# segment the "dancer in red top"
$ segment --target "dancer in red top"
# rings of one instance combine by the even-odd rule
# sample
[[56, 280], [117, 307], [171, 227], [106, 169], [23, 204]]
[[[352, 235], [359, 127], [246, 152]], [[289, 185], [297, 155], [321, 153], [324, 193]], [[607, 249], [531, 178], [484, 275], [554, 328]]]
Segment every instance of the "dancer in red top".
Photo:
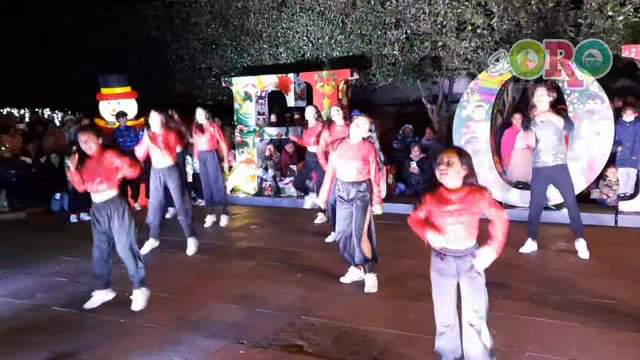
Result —
[[197, 252], [199, 243], [195, 236], [195, 231], [192, 224], [191, 202], [181, 175], [177, 165], [177, 155], [182, 149], [181, 140], [176, 132], [165, 127], [168, 115], [157, 110], [151, 110], [147, 119], [148, 128], [145, 132], [142, 140], [135, 148], [136, 157], [141, 161], [151, 157], [150, 194], [147, 217], [147, 222], [149, 226], [149, 238], [145, 243], [140, 251], [142, 255], [146, 255], [159, 245], [160, 228], [165, 206], [165, 196], [164, 187], [168, 188], [176, 208], [180, 224], [187, 239], [187, 247], [186, 252], [187, 256], [192, 256]]
[[224, 172], [227, 173], [229, 169], [229, 161], [227, 145], [222, 131], [218, 125], [214, 122], [209, 112], [201, 107], [197, 107], [195, 113], [195, 122], [193, 126], [193, 149], [194, 159], [198, 160], [200, 165], [200, 176], [204, 198], [206, 204], [209, 210], [208, 214], [205, 218], [204, 225], [205, 228], [211, 227], [216, 220], [216, 208], [219, 208], [220, 219], [219, 226], [226, 227], [229, 221], [227, 206], [227, 199], [224, 178], [223, 174], [221, 170], [217, 152], [219, 151], [222, 156]]
[[133, 286], [131, 311], [141, 311], [146, 307], [150, 292], [145, 286], [145, 269], [136, 242], [135, 222], [127, 200], [119, 195], [119, 185], [125, 179], [134, 180], [141, 174], [141, 168], [138, 163], [118, 151], [103, 148], [100, 132], [95, 126], [82, 126], [78, 131], [78, 142], [82, 151], [73, 153], [68, 163], [68, 179], [78, 192], [89, 192], [93, 202], [91, 209], [91, 222], [93, 238], [92, 263], [93, 271], [98, 284], [90, 299], [83, 305], [83, 309], [93, 309], [113, 299], [116, 294], [110, 286], [111, 268], [111, 258], [114, 247], [126, 267]]
[[[330, 154], [337, 146], [340, 143], [349, 136], [349, 123], [345, 121], [345, 118], [341, 108], [334, 105], [331, 109], [331, 122], [325, 127], [320, 136], [318, 155], [318, 159], [322, 168], [326, 171], [328, 164], [328, 158]], [[335, 185], [331, 188], [327, 208], [327, 215], [329, 222], [331, 233], [324, 239], [327, 244], [335, 241], [336, 209]]]
[[327, 173], [318, 198], [318, 204], [323, 208], [327, 207], [328, 198], [334, 182], [337, 200], [336, 221], [336, 240], [341, 254], [350, 266], [346, 274], [340, 278], [340, 282], [345, 284], [365, 280], [364, 293], [375, 293], [378, 289], [377, 275], [373, 271], [373, 267], [377, 260], [376, 237], [372, 214], [381, 214], [383, 207], [380, 174], [383, 161], [376, 145], [377, 139], [374, 125], [371, 119], [365, 116], [358, 116], [351, 122], [349, 138], [341, 142], [330, 155]]
[[[305, 118], [307, 121], [307, 129], [304, 130], [302, 139], [291, 135], [289, 139], [307, 148], [303, 168], [294, 180], [294, 187], [305, 195], [305, 208], [309, 208], [313, 206], [319, 188], [323, 181], [325, 173], [318, 159], [318, 153], [321, 134], [324, 128], [320, 111], [315, 105], [308, 105], [305, 110]], [[327, 221], [326, 215], [322, 212], [318, 212], [314, 221], [315, 224], [320, 224]]]
[[[432, 248], [431, 261], [431, 272], [432, 294], [436, 326], [435, 351], [444, 359], [453, 359], [461, 357], [464, 352], [465, 359], [494, 359], [493, 344], [487, 324], [488, 298], [485, 280], [485, 269], [490, 266], [501, 253], [505, 244], [509, 225], [506, 212], [491, 196], [488, 190], [476, 184], [475, 173], [470, 155], [462, 148], [454, 147], [443, 150], [437, 158], [436, 176], [441, 185], [436, 191], [425, 195], [421, 203], [409, 216], [408, 222], [412, 230]], [[482, 213], [489, 219], [489, 240], [480, 247], [477, 242], [479, 222]], [[457, 309], [458, 285], [460, 285], [462, 317], [462, 349]]]

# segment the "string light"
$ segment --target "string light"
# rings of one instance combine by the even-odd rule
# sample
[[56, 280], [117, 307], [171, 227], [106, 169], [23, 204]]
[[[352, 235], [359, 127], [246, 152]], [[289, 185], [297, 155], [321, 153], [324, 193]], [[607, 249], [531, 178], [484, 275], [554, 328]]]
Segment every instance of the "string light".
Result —
[[62, 120], [66, 117], [71, 116], [80, 119], [83, 115], [82, 113], [74, 112], [67, 110], [53, 110], [50, 108], [37, 108], [33, 109], [27, 108], [17, 108], [8, 107], [0, 109], [0, 113], [4, 115], [12, 114], [24, 123], [28, 123], [34, 116], [38, 116], [43, 119], [53, 121], [58, 127], [62, 124]]

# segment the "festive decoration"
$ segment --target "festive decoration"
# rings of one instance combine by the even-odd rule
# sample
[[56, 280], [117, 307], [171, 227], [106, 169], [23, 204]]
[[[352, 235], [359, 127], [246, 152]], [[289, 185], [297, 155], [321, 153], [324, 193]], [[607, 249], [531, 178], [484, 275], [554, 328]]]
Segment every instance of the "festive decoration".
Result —
[[[288, 108], [300, 105], [302, 92], [300, 87], [304, 85], [300, 80], [313, 84], [313, 103], [321, 109], [326, 117], [331, 106], [338, 103], [338, 87], [341, 81], [345, 81], [351, 76], [351, 70], [347, 69], [314, 72], [281, 74], [236, 77], [223, 79], [222, 84], [232, 90], [234, 102], [235, 148], [235, 156], [237, 163], [229, 177], [227, 188], [234, 189], [246, 194], [254, 194], [257, 190], [257, 138], [269, 133], [262, 131], [258, 131], [260, 126], [268, 122], [268, 92], [273, 91], [283, 91]], [[284, 137], [299, 129], [289, 127]]]
[[100, 91], [96, 96], [98, 103], [99, 111], [102, 118], [96, 118], [95, 123], [102, 128], [106, 130], [111, 130], [120, 126], [115, 117], [118, 112], [123, 111], [127, 114], [127, 126], [140, 127], [144, 125], [144, 118], [135, 119], [138, 112], [138, 105], [137, 101], [138, 93], [132, 89], [128, 82], [126, 75], [118, 74], [107, 75], [99, 76]]
[[339, 95], [338, 90], [342, 82], [347, 81], [351, 75], [351, 70], [347, 69], [341, 69], [337, 70], [332, 70], [316, 72], [310, 72], [300, 73], [300, 79], [313, 85], [313, 102], [320, 110], [324, 118], [328, 118], [331, 106], [338, 105]]
[[10, 113], [23, 122], [28, 123], [33, 116], [37, 115], [38, 117], [52, 121], [54, 121], [57, 127], [61, 125], [65, 117], [70, 116], [74, 117], [78, 119], [82, 117], [82, 113], [74, 113], [70, 111], [66, 110], [53, 110], [49, 108], [37, 108], [33, 109], [25, 108], [20, 109], [18, 108], [5, 108], [0, 110], [0, 114], [6, 115]]
[[[456, 110], [453, 127], [453, 139], [455, 144], [464, 148], [471, 154], [480, 184], [489, 188], [494, 198], [504, 203], [522, 207], [529, 207], [530, 191], [514, 188], [504, 180], [498, 171], [492, 150], [491, 142], [495, 134], [491, 133], [492, 112], [495, 100], [502, 85], [514, 75], [509, 65], [504, 65], [482, 73], [468, 86]], [[595, 180], [608, 160], [614, 136], [614, 128], [613, 115], [605, 92], [594, 78], [580, 69], [574, 63], [570, 62], [561, 67], [571, 66], [576, 75], [585, 85], [581, 88], [572, 88], [568, 86], [568, 77], [558, 82], [567, 102], [569, 116], [575, 124], [575, 129], [571, 134], [567, 155], [568, 165], [576, 193], [580, 192]], [[556, 188], [550, 186], [547, 195], [551, 204], [561, 203], [562, 199]]]

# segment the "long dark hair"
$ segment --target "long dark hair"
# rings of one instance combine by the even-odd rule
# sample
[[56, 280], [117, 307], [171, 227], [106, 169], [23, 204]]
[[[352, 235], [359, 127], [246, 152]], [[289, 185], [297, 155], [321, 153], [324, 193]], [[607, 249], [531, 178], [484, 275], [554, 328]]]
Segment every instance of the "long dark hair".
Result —
[[[305, 107], [305, 112], [308, 107], [312, 107], [315, 109], [316, 113], [316, 121], [322, 123], [323, 123], [323, 119], [322, 114], [318, 107], [314, 104], [310, 104]], [[305, 119], [305, 123], [307, 121], [306, 117]]]
[[[467, 173], [463, 179], [463, 185], [478, 185], [477, 175], [476, 174], [471, 155], [467, 151], [460, 147], [456, 146], [451, 146], [442, 150], [438, 156], [439, 157], [443, 154], [447, 152], [452, 152], [456, 154], [460, 161], [461, 165], [467, 169]], [[437, 162], [436, 167], [437, 169]]]
[[168, 114], [165, 112], [161, 110], [156, 108], [151, 108], [153, 109], [150, 109], [147, 115], [147, 120], [145, 123], [145, 127], [150, 130], [150, 123], [148, 120], [152, 112], [153, 112], [157, 113], [160, 117], [161, 119], [162, 127], [165, 128], [167, 127], [167, 122]]
[[195, 114], [198, 110], [199, 109], [203, 111], [205, 115], [205, 119], [208, 123], [212, 123], [214, 118], [209, 111], [202, 106], [197, 106], [194, 113], [194, 120], [193, 125], [197, 131], [197, 132], [201, 133], [204, 132], [204, 126], [198, 122], [195, 116]]
[[[77, 131], [78, 140], [79, 142], [79, 135], [83, 133], [88, 133], [93, 135], [97, 138], [99, 142], [103, 138], [103, 134], [97, 126], [93, 124], [85, 125], [79, 127]], [[90, 156], [83, 151], [79, 143], [73, 147], [70, 156], [76, 153], [78, 154], [78, 159], [77, 170], [81, 170], [84, 164]], [[104, 146], [101, 143], [100, 146]]]
[[188, 131], [186, 125], [177, 112], [173, 109], [168, 109], [167, 115], [165, 123], [165, 127], [176, 132], [180, 138], [182, 142], [186, 142], [188, 135]]
[[380, 166], [383, 169], [385, 165], [385, 158], [380, 144], [378, 132], [377, 127], [373, 119], [369, 118], [370, 122], [370, 134], [368, 140], [374, 145]]
[[568, 111], [559, 109], [558, 98], [561, 93], [561, 89], [559, 89], [556, 83], [551, 81], [546, 82], [539, 82], [530, 87], [529, 92], [529, 109], [528, 114], [523, 121], [523, 130], [530, 130], [532, 121], [533, 121], [535, 110], [535, 104], [533, 103], [533, 99], [535, 92], [538, 88], [543, 88], [548, 92], [554, 92], [558, 96], [551, 100], [549, 106], [551, 111], [555, 114], [561, 117], [564, 121], [564, 131], [572, 132], [575, 126], [572, 120], [568, 115]]

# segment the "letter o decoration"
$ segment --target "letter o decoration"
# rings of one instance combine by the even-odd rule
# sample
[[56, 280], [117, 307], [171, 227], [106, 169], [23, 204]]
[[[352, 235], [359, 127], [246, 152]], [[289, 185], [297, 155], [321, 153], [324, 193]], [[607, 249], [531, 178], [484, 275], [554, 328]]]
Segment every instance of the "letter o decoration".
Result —
[[[500, 202], [519, 207], [529, 207], [530, 191], [515, 188], [503, 179], [496, 165], [498, 154], [493, 154], [492, 135], [492, 111], [497, 96], [503, 84], [513, 76], [512, 70], [504, 64], [482, 73], [470, 83], [462, 97], [455, 113], [452, 132], [454, 144], [463, 148], [471, 154], [475, 170], [480, 184], [490, 189], [493, 197]], [[570, 63], [576, 74], [585, 84], [583, 88], [569, 88], [566, 80], [558, 81], [567, 103], [569, 116], [574, 121], [575, 127], [569, 138], [567, 158], [570, 173], [576, 193], [580, 193], [596, 179], [606, 164], [611, 153], [615, 130], [613, 114], [606, 94], [595, 78]], [[557, 204], [563, 202], [562, 198], [556, 188], [551, 185], [546, 193], [550, 204]]]

